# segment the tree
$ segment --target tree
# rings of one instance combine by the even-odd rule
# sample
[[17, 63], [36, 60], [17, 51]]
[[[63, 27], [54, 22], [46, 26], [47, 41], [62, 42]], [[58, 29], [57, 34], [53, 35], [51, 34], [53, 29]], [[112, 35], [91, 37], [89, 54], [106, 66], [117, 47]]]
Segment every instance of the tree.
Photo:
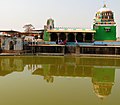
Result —
[[25, 32], [28, 33], [29, 33], [34, 29], [35, 29], [33, 25], [31, 24], [26, 24], [26, 26], [25, 24], [23, 28], [25, 28]]

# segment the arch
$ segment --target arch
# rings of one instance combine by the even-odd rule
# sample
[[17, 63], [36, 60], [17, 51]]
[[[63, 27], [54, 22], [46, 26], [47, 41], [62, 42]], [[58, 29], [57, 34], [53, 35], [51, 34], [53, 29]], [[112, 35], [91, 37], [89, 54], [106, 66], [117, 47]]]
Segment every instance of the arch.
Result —
[[51, 33], [50, 35], [51, 39], [50, 37], [51, 41], [57, 41], [58, 39], [58, 37], [56, 33]]
[[88, 42], [92, 42], [92, 33], [86, 33], [85, 37], [85, 41]]
[[50, 30], [52, 30], [52, 26], [50, 24]]
[[113, 20], [114, 19], [113, 16], [113, 12], [111, 11], [106, 11], [108, 12], [103, 12], [102, 15], [102, 19]]
[[59, 35], [59, 39], [63, 41], [67, 40], [66, 39], [66, 37], [65, 33], [60, 33]]
[[68, 42], [75, 42], [75, 35], [73, 33], [69, 33], [68, 36]]
[[14, 45], [13, 41], [10, 41], [9, 44], [9, 50], [14, 50]]
[[77, 42], [83, 42], [83, 34], [81, 33], [77, 33], [76, 38]]

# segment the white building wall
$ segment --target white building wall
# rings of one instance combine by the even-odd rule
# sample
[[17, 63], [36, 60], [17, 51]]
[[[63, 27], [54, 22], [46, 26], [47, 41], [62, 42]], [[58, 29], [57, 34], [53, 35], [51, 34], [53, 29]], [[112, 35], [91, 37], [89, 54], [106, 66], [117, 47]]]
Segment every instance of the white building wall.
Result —
[[16, 43], [14, 47], [14, 50], [23, 50], [23, 43], [21, 38], [17, 38], [16, 41]]
[[12, 41], [14, 44], [14, 50], [23, 50], [23, 43], [21, 38], [15, 38], [17, 39], [9, 38], [5, 38], [2, 42], [1, 48], [4, 50], [10, 50], [10, 42]]

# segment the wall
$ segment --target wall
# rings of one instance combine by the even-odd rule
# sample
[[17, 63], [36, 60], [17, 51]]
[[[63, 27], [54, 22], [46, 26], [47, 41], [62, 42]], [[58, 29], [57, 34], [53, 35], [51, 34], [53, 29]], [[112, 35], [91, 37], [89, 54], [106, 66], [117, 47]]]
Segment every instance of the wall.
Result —
[[[94, 28], [96, 31], [94, 39], [95, 37], [95, 41], [99, 41], [110, 40], [116, 40], [116, 26], [98, 26]], [[110, 28], [111, 29], [110, 32], [106, 32], [105, 28]]]

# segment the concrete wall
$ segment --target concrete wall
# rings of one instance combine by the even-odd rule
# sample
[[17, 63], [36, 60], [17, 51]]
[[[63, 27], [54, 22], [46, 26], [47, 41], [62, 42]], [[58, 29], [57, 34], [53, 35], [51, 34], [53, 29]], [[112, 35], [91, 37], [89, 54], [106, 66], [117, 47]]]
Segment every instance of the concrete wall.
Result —
[[14, 43], [13, 44], [13, 50], [23, 50], [23, 43], [21, 38], [16, 38], [16, 39], [5, 37], [7, 38], [3, 38], [1, 44], [2, 42], [1, 47], [3, 50], [10, 50], [10, 42]]

